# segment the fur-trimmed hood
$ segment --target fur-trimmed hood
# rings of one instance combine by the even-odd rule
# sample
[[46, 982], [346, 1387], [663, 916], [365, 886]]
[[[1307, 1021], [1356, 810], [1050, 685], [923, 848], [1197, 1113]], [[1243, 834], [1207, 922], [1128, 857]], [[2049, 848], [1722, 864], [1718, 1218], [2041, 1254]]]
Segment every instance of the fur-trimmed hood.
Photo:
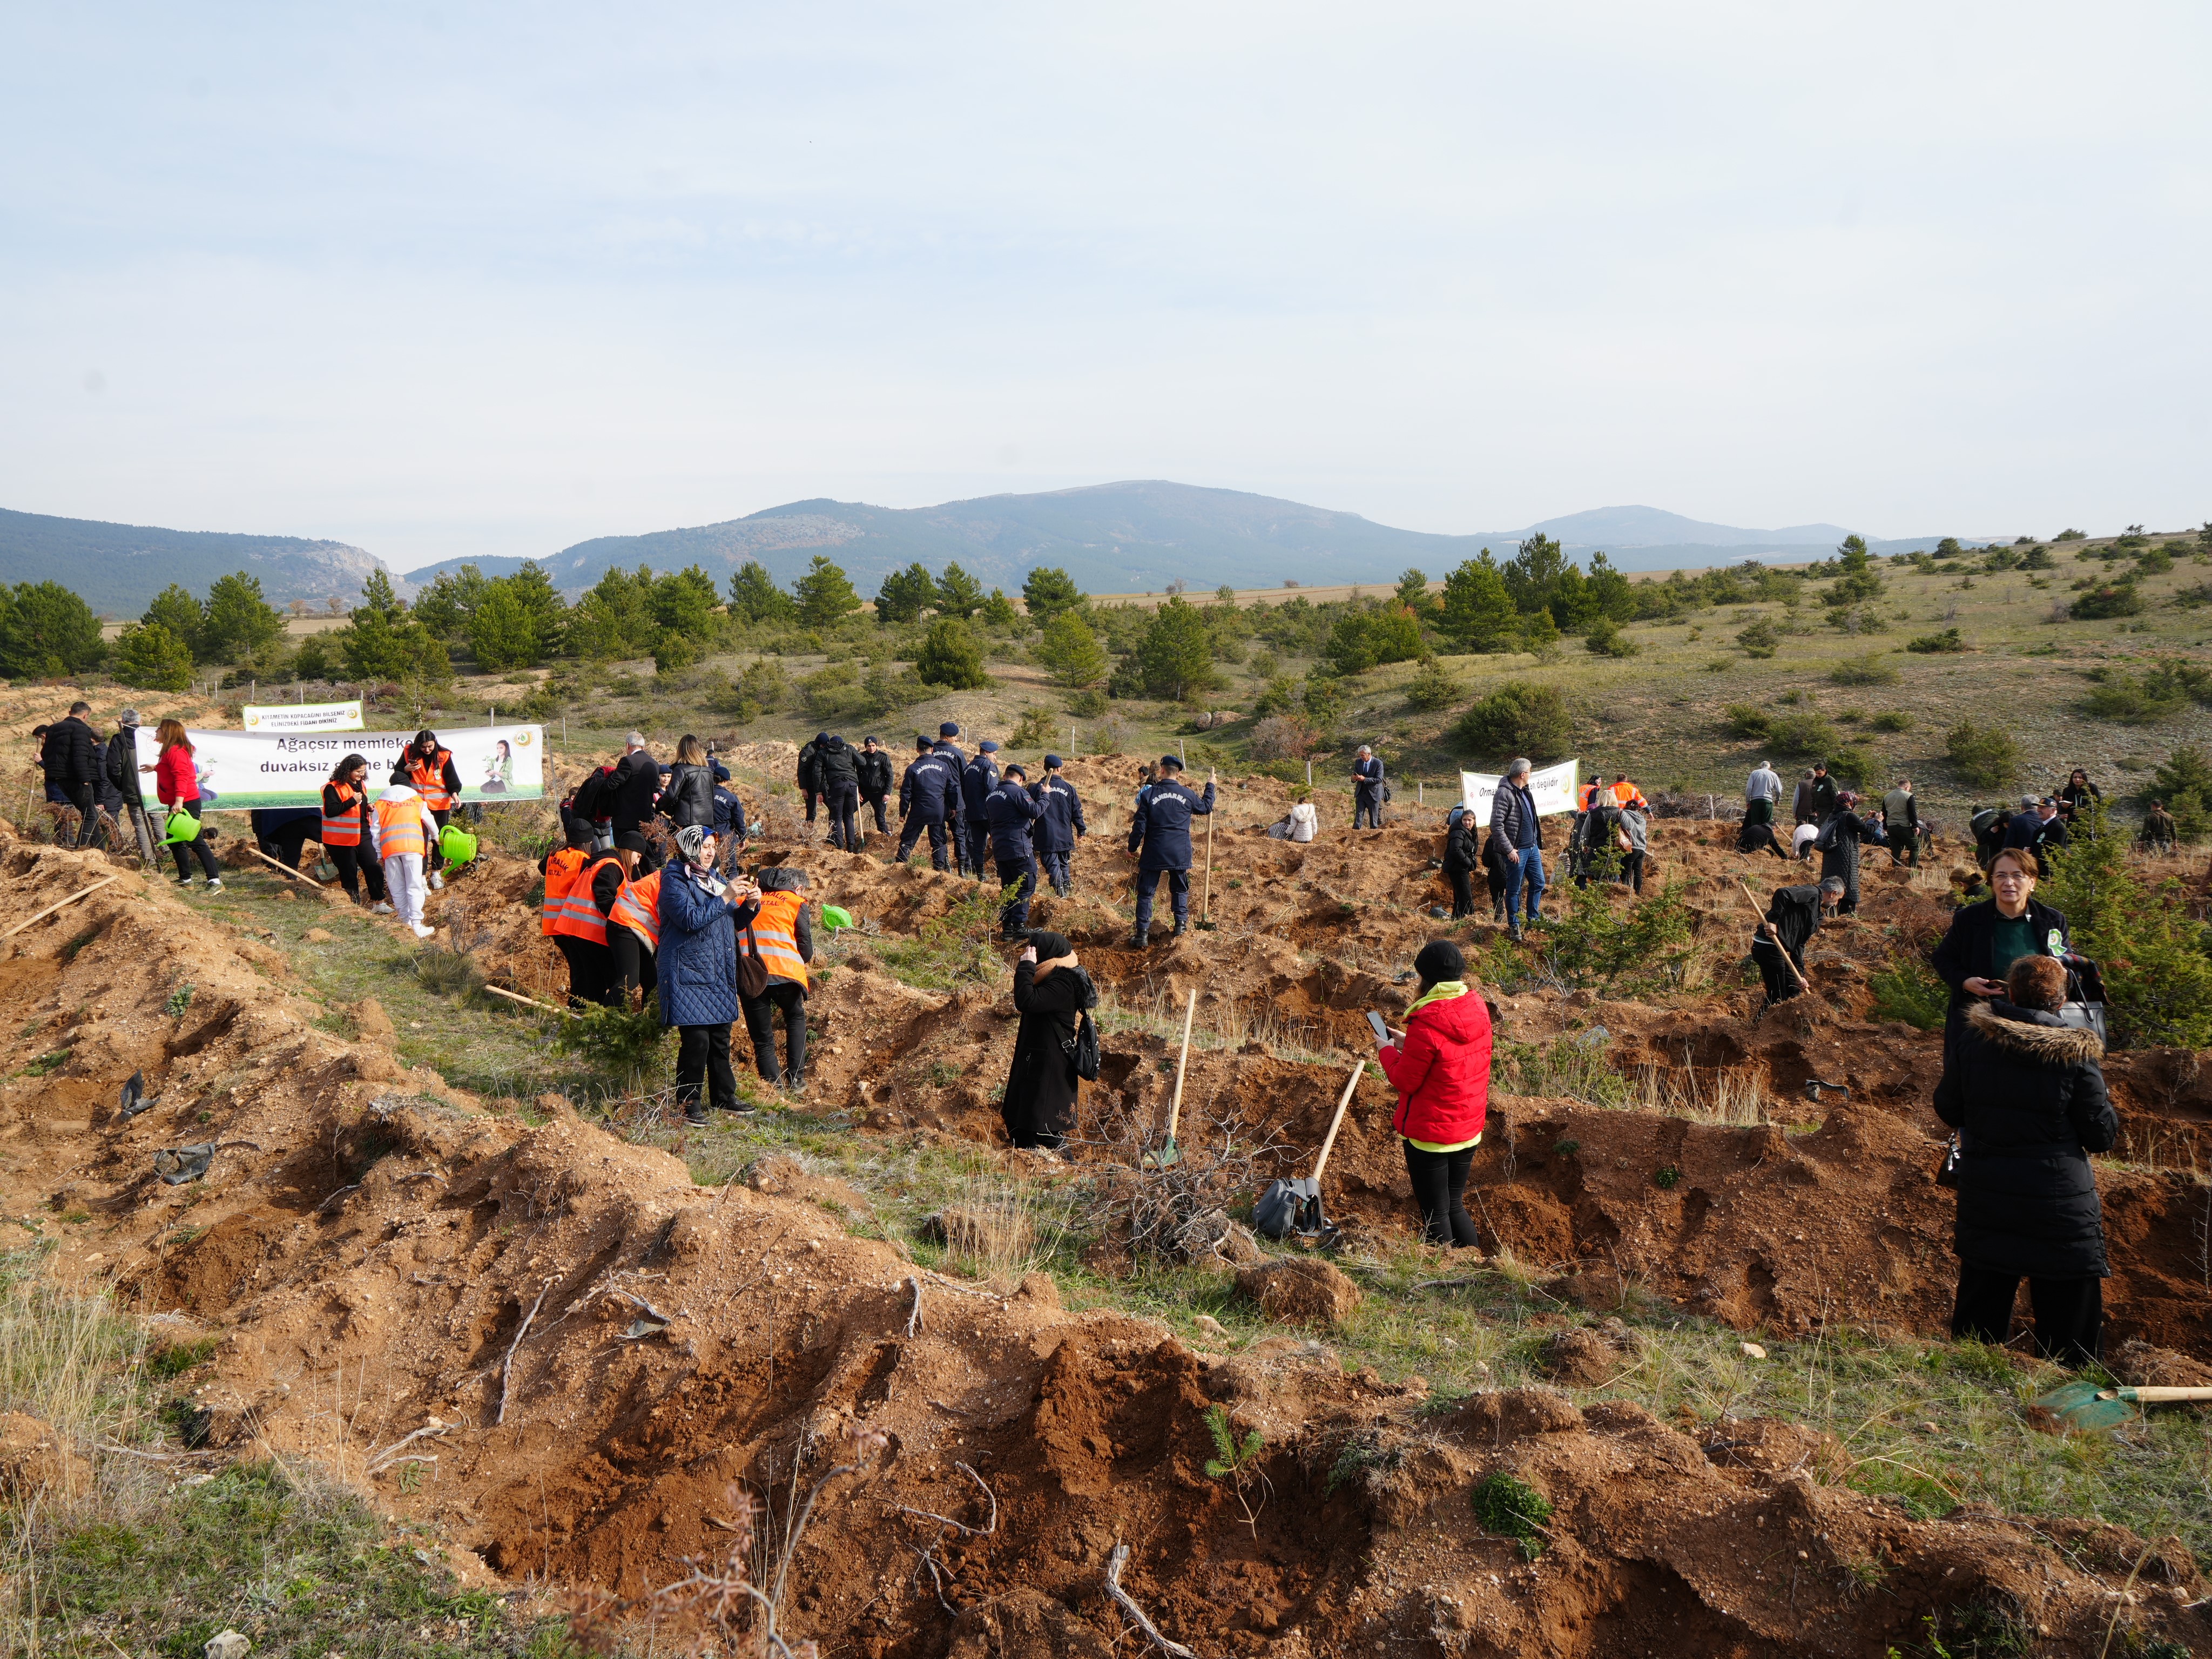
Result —
[[2063, 1067], [2102, 1060], [2103, 1045], [2094, 1031], [2055, 1023], [2043, 1024], [2041, 1018], [2057, 1019], [2055, 1015], [2038, 1016], [2033, 1012], [2003, 1002], [1993, 1005], [1978, 1002], [1968, 1010], [1967, 1023], [1974, 1033], [2037, 1064]]

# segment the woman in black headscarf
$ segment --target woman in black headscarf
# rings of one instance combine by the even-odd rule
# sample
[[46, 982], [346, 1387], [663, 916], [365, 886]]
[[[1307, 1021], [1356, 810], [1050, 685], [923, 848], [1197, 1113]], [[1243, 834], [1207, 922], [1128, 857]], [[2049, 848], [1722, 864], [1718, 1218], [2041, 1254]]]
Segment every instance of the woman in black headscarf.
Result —
[[1063, 934], [1034, 932], [1014, 969], [1013, 1000], [1020, 1018], [1001, 1113], [1013, 1146], [1058, 1150], [1075, 1127], [1078, 1086], [1074, 1050], [1081, 1015], [1097, 1005], [1097, 994], [1086, 971], [1079, 965], [1072, 944]]

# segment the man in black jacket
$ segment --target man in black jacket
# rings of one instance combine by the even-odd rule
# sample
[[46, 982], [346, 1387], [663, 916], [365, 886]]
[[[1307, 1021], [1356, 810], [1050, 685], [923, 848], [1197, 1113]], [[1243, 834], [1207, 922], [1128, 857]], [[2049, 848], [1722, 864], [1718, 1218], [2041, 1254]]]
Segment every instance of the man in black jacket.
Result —
[[1354, 830], [1364, 827], [1381, 829], [1385, 783], [1383, 765], [1370, 746], [1362, 744], [1358, 750], [1352, 771], [1355, 805]]
[[822, 793], [829, 810], [830, 845], [854, 854], [860, 850], [861, 841], [857, 818], [860, 805], [858, 754], [840, 734], [826, 734], [817, 740], [816, 761]]
[[625, 752], [603, 790], [599, 809], [609, 812], [617, 847], [637, 854], [637, 873], [648, 872], [655, 866], [650, 845], [643, 832], [654, 819], [662, 775], [659, 764], [647, 749], [643, 734], [632, 730], [625, 739]]
[[895, 781], [890, 756], [879, 745], [877, 737], [866, 736], [858, 757], [858, 777], [860, 798], [866, 806], [872, 806], [878, 834], [890, 833], [885, 803]]
[[1025, 932], [1030, 903], [1038, 882], [1033, 836], [1044, 806], [1029, 790], [1025, 769], [1018, 764], [1008, 765], [998, 786], [986, 801], [987, 821], [1002, 895], [1012, 889], [1012, 896], [1003, 907], [1000, 920], [1001, 937], [1012, 940]]
[[805, 822], [810, 825], [815, 823], [817, 800], [822, 792], [819, 766], [819, 756], [822, 744], [827, 741], [828, 733], [817, 733], [816, 738], [801, 746], [797, 759], [795, 781], [804, 797]]
[[1829, 773], [1825, 762], [1816, 762], [1814, 766], [1809, 802], [1812, 817], [1809, 821], [1818, 824], [1825, 824], [1837, 809], [1840, 791], [1836, 781]]
[[1127, 850], [1139, 860], [1136, 886], [1136, 911], [1131, 948], [1146, 947], [1159, 877], [1167, 876], [1176, 937], [1188, 932], [1189, 873], [1193, 856], [1191, 826], [1193, 817], [1214, 811], [1215, 783], [1211, 773], [1202, 796], [1181, 781], [1182, 761], [1178, 756], [1166, 755], [1159, 762], [1159, 778], [1141, 793], [1129, 834]]
[[1488, 838], [1498, 849], [1498, 855], [1506, 870], [1505, 916], [1510, 938], [1517, 944], [1522, 938], [1524, 895], [1526, 920], [1532, 924], [1540, 915], [1540, 901], [1545, 884], [1540, 823], [1529, 786], [1533, 763], [1523, 757], [1511, 760], [1494, 796]]
[[948, 868], [948, 839], [951, 847], [951, 867], [964, 870], [964, 854], [962, 848], [960, 768], [945, 742], [933, 746], [928, 737], [916, 736], [916, 757], [908, 764], [901, 781], [899, 806], [902, 827], [897, 850], [897, 860], [903, 864], [911, 854], [925, 827], [928, 830], [933, 868], [942, 872]]
[[1825, 915], [1831, 914], [1844, 895], [1844, 883], [1840, 877], [1830, 877], [1815, 885], [1809, 884], [1787, 886], [1776, 890], [1750, 952], [1765, 984], [1765, 1000], [1760, 1011], [1802, 994], [1799, 978], [1805, 971], [1805, 950]]
[[1000, 775], [995, 757], [1000, 744], [988, 738], [979, 744], [977, 755], [963, 769], [962, 787], [969, 861], [968, 872], [975, 880], [984, 880], [991, 840], [987, 803], [998, 787]]
[[81, 813], [71, 844], [81, 847], [88, 844], [95, 827], [97, 803], [94, 788], [99, 780], [99, 738], [84, 717], [91, 713], [89, 704], [81, 701], [73, 704], [65, 718], [46, 728], [40, 759], [47, 783], [57, 786]]
[[109, 738], [105, 752], [104, 766], [106, 782], [120, 800], [122, 814], [127, 816], [132, 826], [144, 865], [151, 868], [156, 856], [155, 842], [145, 811], [136, 745], [141, 720], [136, 708], [125, 708], [118, 717], [118, 730]]

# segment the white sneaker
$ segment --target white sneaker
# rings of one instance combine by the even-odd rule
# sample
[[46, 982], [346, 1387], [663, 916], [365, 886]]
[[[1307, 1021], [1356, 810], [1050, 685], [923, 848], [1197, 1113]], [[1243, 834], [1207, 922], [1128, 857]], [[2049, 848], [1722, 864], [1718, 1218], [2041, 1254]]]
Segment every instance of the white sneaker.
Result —
[[370, 914], [380, 915], [391, 915], [396, 914], [393, 907], [389, 902], [379, 902], [370, 906]]
[[415, 935], [419, 939], [426, 939], [434, 936], [437, 929], [420, 923], [414, 923], [410, 925]]
[[428, 875], [428, 884], [432, 890], [442, 890], [445, 885], [441, 874], [434, 871]]
[[207, 883], [206, 890], [209, 894], [219, 893], [223, 890], [223, 882], [218, 878], [210, 880]]

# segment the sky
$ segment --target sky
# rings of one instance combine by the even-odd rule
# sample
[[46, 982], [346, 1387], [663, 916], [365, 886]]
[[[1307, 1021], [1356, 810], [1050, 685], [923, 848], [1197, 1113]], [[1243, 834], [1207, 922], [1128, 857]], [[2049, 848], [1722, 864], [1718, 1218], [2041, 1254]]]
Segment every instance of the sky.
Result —
[[1752, 527], [1828, 520], [1881, 536], [2177, 528], [2212, 518], [2206, 277], [2212, 221], [2212, 9], [2198, 5], [1346, 4], [986, 5], [37, 6], [0, 4], [0, 506], [75, 517], [347, 540], [404, 571], [447, 556], [544, 555], [584, 538], [708, 523], [817, 495], [894, 506], [1151, 477], [1279, 495], [1417, 530], [1476, 533], [1626, 502]]

